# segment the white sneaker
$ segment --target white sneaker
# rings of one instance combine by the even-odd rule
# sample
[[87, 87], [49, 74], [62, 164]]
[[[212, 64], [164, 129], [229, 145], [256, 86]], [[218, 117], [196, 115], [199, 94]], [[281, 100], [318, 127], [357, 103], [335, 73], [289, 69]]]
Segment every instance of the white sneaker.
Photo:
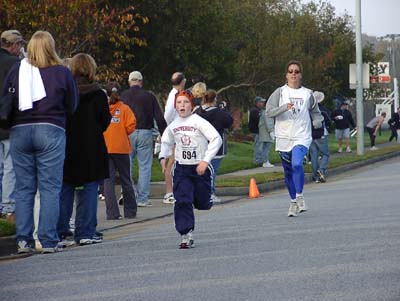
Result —
[[347, 147], [346, 150], [347, 153], [351, 153], [352, 151], [350, 147]]
[[193, 232], [192, 230], [187, 233], [188, 234], [182, 235], [182, 239], [180, 245], [180, 249], [185, 249], [194, 248], [194, 241], [193, 236]]
[[297, 202], [290, 202], [290, 205], [288, 213], [288, 217], [296, 217], [298, 213], [298, 207]]
[[265, 161], [262, 165], [262, 167], [269, 168], [271, 168], [275, 166], [268, 161], [266, 163]]
[[27, 245], [29, 244], [25, 241], [18, 241], [17, 246], [17, 253], [20, 254], [24, 254], [33, 253], [35, 250], [31, 247], [33, 246]]
[[378, 147], [374, 146], [369, 149], [372, 151], [374, 151], [380, 149]]
[[175, 203], [175, 199], [174, 198], [173, 193], [169, 193], [165, 194], [165, 195], [162, 202], [165, 204], [173, 204]]
[[211, 197], [211, 201], [214, 203], [221, 203], [221, 199], [214, 194], [212, 194]]
[[339, 147], [338, 149], [338, 153], [342, 153], [343, 149], [342, 151], [342, 147]]
[[305, 211], [307, 211], [307, 207], [305, 203], [304, 197], [303, 196], [299, 196], [296, 198], [296, 202], [298, 207], [298, 213]]

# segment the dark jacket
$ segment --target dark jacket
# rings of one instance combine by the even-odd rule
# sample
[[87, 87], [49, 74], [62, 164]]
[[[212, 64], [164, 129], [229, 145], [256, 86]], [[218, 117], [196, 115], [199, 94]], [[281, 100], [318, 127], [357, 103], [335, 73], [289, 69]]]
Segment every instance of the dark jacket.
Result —
[[223, 142], [216, 156], [226, 155], [227, 151], [227, 141], [226, 137], [225, 130], [230, 128], [233, 123], [233, 119], [230, 113], [227, 111], [218, 107], [210, 107], [204, 108], [201, 106], [194, 112], [211, 123], [221, 136]]
[[155, 96], [151, 93], [145, 90], [141, 87], [136, 85], [121, 93], [121, 100], [132, 109], [135, 115], [137, 123], [136, 126], [136, 130], [141, 129], [150, 129], [154, 128], [154, 120], [156, 121], [158, 129], [161, 135], [162, 135], [167, 125], [166, 121]]
[[259, 133], [259, 129], [258, 124], [259, 126], [260, 112], [260, 108], [259, 108], [255, 106], [251, 108], [249, 112], [249, 121], [248, 128], [249, 126], [249, 131], [254, 134], [258, 134]]
[[315, 139], [319, 139], [324, 136], [324, 129], [326, 128], [328, 132], [331, 121], [329, 115], [330, 117], [330, 111], [326, 108], [320, 104], [318, 104], [321, 114], [322, 115], [324, 119], [323, 124], [323, 126], [319, 128], [314, 128], [316, 127], [312, 126], [312, 138]]
[[392, 116], [388, 121], [389, 126], [394, 129], [400, 129], [400, 118], [399, 113], [395, 112]]
[[[19, 59], [18, 57], [13, 55], [5, 49], [4, 48], [0, 48], [0, 85], [1, 93], [8, 88], [3, 87], [3, 85], [8, 73], [13, 65], [20, 60]], [[9, 130], [1, 129], [0, 130], [0, 140], [8, 139], [9, 137]]]
[[[353, 119], [351, 112], [348, 110], [346, 110], [338, 109], [334, 111], [332, 115], [332, 119], [335, 123], [336, 127], [336, 129], [345, 129], [350, 128], [350, 124], [354, 129], [356, 127], [354, 122]], [[336, 118], [338, 117], [342, 119], [340, 119]]]
[[[72, 114], [75, 110], [78, 104], [78, 92], [75, 80], [69, 69], [63, 66], [59, 65], [39, 69], [46, 92], [46, 97], [33, 103], [33, 108], [23, 111], [18, 111], [18, 102], [14, 108], [13, 125], [16, 125], [32, 123], [48, 123], [56, 125], [65, 129], [67, 114]], [[4, 87], [9, 87], [8, 83], [16, 76], [18, 78], [20, 63], [13, 64], [13, 66], [6, 79]], [[19, 84], [17, 79], [15, 87], [17, 99], [18, 95]], [[7, 92], [4, 89], [3, 94]]]
[[111, 120], [111, 116], [109, 112], [108, 100], [106, 94], [100, 88], [100, 86], [94, 83], [90, 84], [79, 84], [78, 80], [80, 103], [75, 113], [67, 118], [66, 137], [66, 155], [64, 165], [64, 182], [72, 185], [79, 186], [90, 182], [102, 180], [109, 177], [108, 155], [103, 133], [107, 128]]

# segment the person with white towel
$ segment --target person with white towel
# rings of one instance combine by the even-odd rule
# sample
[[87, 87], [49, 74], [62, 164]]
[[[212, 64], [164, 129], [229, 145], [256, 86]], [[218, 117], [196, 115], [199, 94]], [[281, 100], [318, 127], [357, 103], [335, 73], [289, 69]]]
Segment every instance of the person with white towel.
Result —
[[[34, 198], [38, 189], [40, 196], [40, 207], [38, 231], [38, 237], [42, 247], [42, 253], [53, 253], [59, 250], [58, 244], [59, 240], [56, 229], [59, 213], [59, 198], [62, 185], [66, 138], [65, 134], [66, 116], [74, 112], [78, 103], [78, 90], [73, 76], [69, 69], [64, 66], [55, 49], [55, 41], [48, 31], [36, 31], [27, 45], [27, 57], [13, 66], [7, 77], [5, 87], [11, 82], [15, 82], [16, 92], [16, 101], [13, 110], [13, 119], [10, 137], [10, 149], [16, 176], [14, 196], [16, 203], [16, 236], [18, 253], [30, 253], [34, 251], [33, 226]], [[3, 94], [7, 92], [3, 90]]]

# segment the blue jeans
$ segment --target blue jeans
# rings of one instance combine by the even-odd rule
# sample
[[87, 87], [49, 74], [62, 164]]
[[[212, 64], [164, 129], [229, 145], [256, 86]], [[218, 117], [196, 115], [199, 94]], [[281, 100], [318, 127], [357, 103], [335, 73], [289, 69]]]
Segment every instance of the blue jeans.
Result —
[[153, 152], [153, 137], [151, 129], [136, 129], [129, 137], [132, 147], [132, 151], [130, 155], [131, 163], [131, 172], [133, 167], [134, 162], [134, 158], [137, 156], [139, 171], [137, 186], [137, 203], [147, 202], [149, 197], [150, 189], [151, 174], [152, 170]]
[[14, 190], [15, 182], [15, 174], [10, 153], [10, 139], [0, 140], [0, 198], [1, 196], [0, 205], [0, 212], [5, 213], [15, 213], [15, 202], [14, 198], [12, 194]]
[[269, 152], [272, 145], [272, 142], [267, 142], [259, 141], [259, 136], [257, 133], [254, 137], [254, 162], [258, 164], [262, 164], [269, 161]]
[[67, 233], [69, 230], [69, 223], [73, 209], [75, 191], [77, 195], [76, 202], [75, 229], [74, 238], [78, 243], [80, 239], [89, 239], [93, 237], [96, 231], [97, 223], [98, 193], [99, 182], [95, 181], [94, 182], [86, 183], [80, 187], [73, 186], [64, 182], [63, 185], [60, 200], [60, 219], [59, 217], [57, 228], [59, 235]]
[[56, 246], [58, 242], [57, 227], [57, 223], [59, 216], [59, 200], [62, 184], [64, 157], [65, 159], [65, 129], [49, 124], [29, 124], [25, 125], [19, 125], [12, 128], [10, 136], [10, 148], [16, 179], [14, 195], [16, 206], [16, 237], [17, 241], [25, 241], [32, 246], [33, 238], [32, 236], [34, 223], [33, 218], [34, 198], [37, 190], [39, 190], [40, 196], [40, 207], [38, 231], [38, 239], [44, 248], [51, 248]]
[[307, 148], [302, 145], [295, 145], [291, 152], [282, 152], [280, 153], [285, 176], [285, 182], [290, 196], [292, 200], [296, 199], [296, 193], [302, 193], [304, 185], [304, 172], [303, 163], [304, 157], [307, 153]]
[[[312, 166], [312, 174], [313, 180], [317, 180], [317, 171], [320, 170], [323, 175], [325, 175], [327, 166], [328, 164], [330, 153], [329, 154], [328, 136], [324, 136], [319, 139], [313, 139], [313, 140], [310, 146], [310, 154]], [[321, 155], [321, 161], [319, 161], [319, 155]]]
[[218, 173], [220, 166], [222, 162], [223, 158], [216, 158], [211, 160], [211, 164], [213, 168], [213, 173], [211, 174], [212, 178], [212, 182], [211, 191], [212, 194], [215, 194], [215, 185], [216, 177]]

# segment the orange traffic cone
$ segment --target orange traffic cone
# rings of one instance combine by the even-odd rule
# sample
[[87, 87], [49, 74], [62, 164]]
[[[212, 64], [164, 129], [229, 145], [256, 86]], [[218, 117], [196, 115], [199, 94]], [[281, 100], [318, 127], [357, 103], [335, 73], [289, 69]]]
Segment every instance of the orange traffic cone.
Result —
[[260, 195], [256, 182], [254, 178], [252, 178], [250, 179], [249, 192], [249, 198], [258, 198]]

